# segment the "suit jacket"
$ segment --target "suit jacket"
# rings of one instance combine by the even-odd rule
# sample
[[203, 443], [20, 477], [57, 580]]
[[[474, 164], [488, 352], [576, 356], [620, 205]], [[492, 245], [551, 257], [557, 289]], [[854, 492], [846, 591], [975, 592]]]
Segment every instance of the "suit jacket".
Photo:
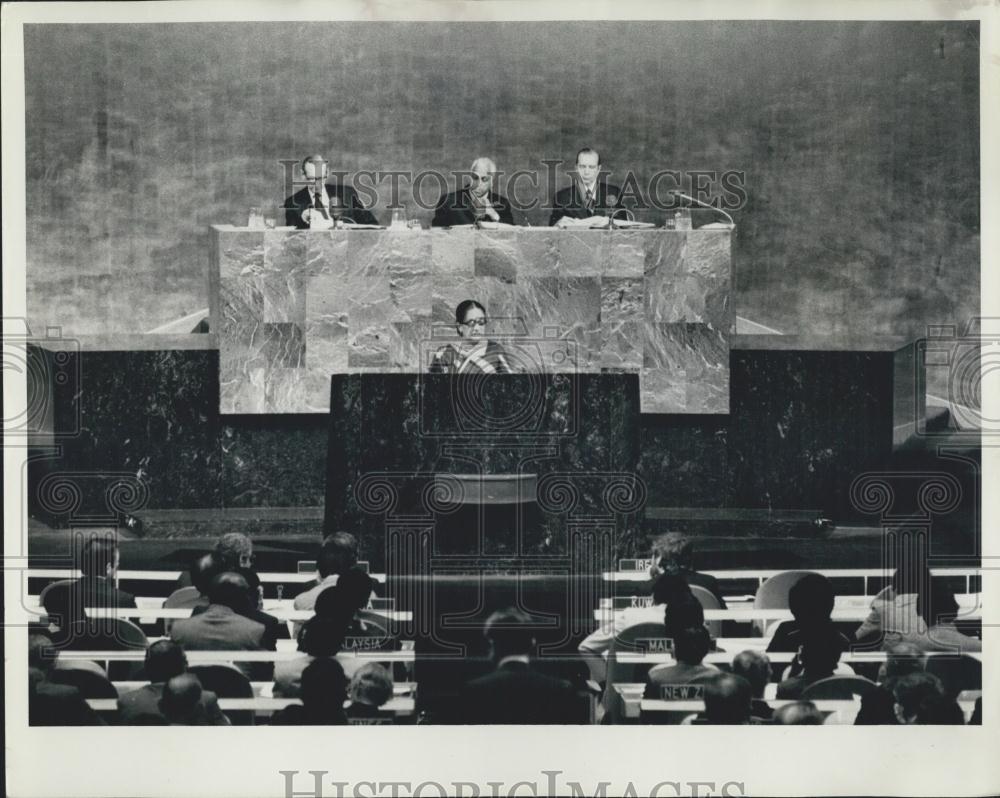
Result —
[[711, 676], [720, 672], [714, 666], [700, 664], [694, 666], [682, 663], [656, 665], [649, 671], [647, 687], [645, 693], [646, 697], [653, 698], [660, 698], [660, 685], [681, 684], [688, 684], [703, 677]]
[[586, 706], [577, 695], [570, 682], [540, 673], [527, 663], [511, 660], [503, 663], [494, 671], [468, 682], [461, 688], [456, 710], [456, 719], [459, 723], [474, 724], [569, 724], [586, 722]]
[[[281, 621], [272, 615], [257, 609], [253, 609], [242, 613], [243, 616], [265, 626], [265, 631], [261, 645], [265, 650], [276, 650], [276, 640], [290, 638], [286, 622]], [[207, 602], [193, 607], [192, 617], [203, 614], [210, 606]]]
[[[572, 185], [557, 192], [553, 199], [553, 209], [550, 216], [549, 225], [554, 225], [564, 216], [577, 219], [583, 219], [594, 215], [602, 216], [613, 210], [624, 207], [621, 202], [621, 191], [619, 187], [605, 182], [599, 179], [595, 185], [595, 193], [593, 209], [589, 211], [585, 205], [585, 195], [579, 185], [578, 181], [574, 180]], [[619, 217], [623, 218], [627, 215], [622, 213]]]
[[[331, 201], [335, 197], [340, 198], [340, 203], [344, 209], [344, 216], [348, 216], [355, 222], [359, 224], [378, 224], [377, 220], [373, 214], [365, 208], [353, 187], [346, 185], [325, 184], [326, 192]], [[313, 197], [310, 187], [306, 186], [285, 200], [282, 207], [285, 211], [285, 225], [307, 230], [309, 226], [302, 218], [302, 211], [313, 206]]]
[[[474, 224], [476, 220], [469, 189], [461, 190], [444, 195], [438, 203], [432, 222], [432, 226], [438, 227]], [[498, 194], [491, 192], [489, 196], [490, 203], [498, 214], [500, 223], [514, 225], [514, 219], [507, 199]]]
[[73, 686], [58, 684], [47, 681], [40, 681], [29, 688], [29, 726], [68, 726], [105, 725], [98, 715], [92, 710], [80, 693], [79, 689]]
[[82, 619], [82, 609], [89, 607], [106, 608], [136, 608], [136, 603], [133, 595], [117, 588], [113, 581], [103, 577], [84, 576], [76, 580], [57, 583], [45, 591], [43, 599], [45, 609], [50, 614], [61, 615], [69, 610], [73, 616], [67, 621]]
[[[124, 693], [118, 699], [119, 725], [131, 725], [138, 718], [144, 715], [162, 715], [158, 705], [164, 689], [164, 683], [151, 683], [140, 688]], [[219, 708], [216, 694], [203, 689], [197, 712], [197, 721], [191, 725], [229, 725], [229, 721]]]
[[184, 646], [186, 650], [267, 650], [267, 630], [264, 624], [243, 616], [226, 606], [215, 604], [211, 604], [202, 612], [187, 619], [176, 620], [171, 627], [170, 636], [174, 641]]

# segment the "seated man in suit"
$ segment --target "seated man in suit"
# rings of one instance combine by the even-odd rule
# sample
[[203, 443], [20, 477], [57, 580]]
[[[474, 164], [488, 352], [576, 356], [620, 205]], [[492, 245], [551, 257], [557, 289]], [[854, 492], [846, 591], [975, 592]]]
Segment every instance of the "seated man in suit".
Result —
[[[790, 588], [789, 595], [789, 608], [795, 620], [779, 623], [767, 647], [768, 652], [797, 652], [806, 637], [828, 636], [844, 651], [850, 647], [850, 640], [837, 629], [831, 618], [835, 603], [835, 593], [831, 582], [826, 576], [816, 573], [805, 575]], [[795, 676], [801, 672], [801, 663], [796, 659], [791, 666], [790, 675]]]
[[779, 683], [777, 690], [777, 699], [800, 699], [805, 689], [813, 683], [833, 676], [838, 664], [843, 648], [841, 641], [822, 633], [814, 637], [807, 636], [800, 647], [798, 658], [802, 668], [801, 674], [790, 677]]
[[658, 699], [660, 685], [685, 684], [716, 674], [719, 670], [711, 665], [704, 665], [702, 661], [711, 648], [712, 640], [704, 624], [680, 630], [673, 634], [674, 664], [665, 663], [654, 666], [649, 672], [646, 696]]
[[711, 592], [724, 610], [726, 605], [717, 580], [713, 576], [693, 570], [694, 545], [690, 537], [678, 532], [666, 532], [655, 539], [652, 544], [650, 576], [654, 581], [663, 574], [671, 574], [682, 576], [689, 586], [698, 586]]
[[893, 689], [896, 681], [909, 674], [923, 672], [925, 667], [925, 656], [920, 648], [910, 643], [898, 643], [887, 652], [886, 660], [880, 668], [877, 686], [862, 696], [860, 709], [855, 719], [855, 725], [895, 725], [899, 722], [895, 715]]
[[[119, 721], [120, 725], [130, 725], [150, 715], [160, 714], [159, 703], [168, 681], [187, 672], [188, 664], [183, 649], [171, 640], [158, 640], [150, 645], [146, 653], [144, 673], [150, 684], [121, 694], [118, 701]], [[212, 691], [201, 690], [197, 711], [200, 721], [195, 725], [229, 725], [229, 721], [219, 708], [216, 695]]]
[[773, 710], [763, 699], [765, 689], [771, 678], [771, 664], [766, 654], [753, 650], [747, 650], [737, 654], [734, 658], [732, 664], [732, 673], [745, 679], [749, 682], [753, 690], [752, 717], [768, 721], [773, 715]]
[[513, 225], [514, 221], [507, 199], [493, 190], [497, 171], [496, 164], [489, 158], [482, 157], [476, 159], [470, 167], [469, 183], [465, 188], [446, 194], [439, 200], [431, 226], [438, 227], [469, 225], [480, 221], [497, 222]]
[[489, 657], [495, 667], [493, 671], [470, 681], [462, 686], [456, 706], [456, 721], [467, 724], [562, 724], [586, 722], [586, 705], [579, 700], [574, 689], [568, 681], [543, 674], [532, 666], [530, 654], [536, 643], [529, 627], [530, 618], [514, 607], [492, 613], [483, 630], [489, 646]]
[[329, 658], [318, 658], [309, 664], [302, 673], [301, 684], [301, 693], [302, 705], [292, 704], [274, 714], [271, 719], [271, 725], [346, 725], [347, 719], [344, 709], [347, 682], [343, 669], [337, 660]]
[[627, 214], [621, 202], [621, 190], [601, 179], [600, 156], [596, 150], [586, 147], [577, 152], [574, 182], [570, 186], [558, 191], [552, 201], [553, 208], [549, 220], [550, 226], [574, 227], [608, 226], [608, 214], [615, 214], [615, 218], [624, 218]]
[[[225, 533], [216, 543], [211, 553], [212, 559], [203, 562], [204, 567], [211, 569], [211, 574], [205, 572], [206, 582], [210, 580], [213, 575], [226, 571], [234, 571], [240, 568], [252, 568], [254, 563], [253, 544], [251, 538], [241, 532]], [[190, 570], [180, 572], [176, 585], [177, 589], [192, 586], [196, 570], [193, 566]], [[196, 566], [203, 561], [197, 560]]]
[[29, 679], [29, 726], [69, 726], [104, 725], [104, 723], [90, 707], [75, 686], [53, 683], [49, 677], [55, 665], [55, 652], [52, 647], [52, 641], [48, 636], [40, 634], [30, 634], [28, 651]]
[[164, 608], [173, 609], [190, 609], [207, 606], [208, 602], [207, 594], [209, 585], [213, 577], [222, 570], [215, 554], [207, 553], [196, 558], [188, 572], [191, 585], [176, 589], [164, 602]]
[[214, 577], [209, 586], [209, 604], [204, 611], [189, 618], [176, 620], [171, 628], [170, 637], [188, 650], [265, 650], [267, 629], [264, 624], [245, 616], [250, 611], [249, 586], [244, 577], [234, 572], [224, 572]]
[[774, 715], [774, 722], [778, 725], [824, 725], [824, 717], [812, 701], [798, 701], [782, 706]]
[[210, 721], [204, 714], [204, 691], [198, 678], [191, 673], [184, 673], [168, 679], [162, 688], [162, 693], [157, 703], [160, 714], [165, 718], [169, 725], [199, 726], [208, 725], [219, 725]]
[[300, 165], [303, 180], [309, 183], [284, 201], [285, 225], [305, 229], [315, 226], [328, 229], [337, 221], [376, 225], [378, 220], [365, 207], [352, 186], [327, 183], [328, 164], [322, 155], [315, 154], [305, 158]]
[[47, 613], [54, 618], [69, 612], [69, 617], [63, 619], [64, 622], [80, 621], [85, 617], [83, 612], [84, 608], [136, 608], [134, 596], [116, 587], [116, 580], [120, 559], [120, 553], [113, 535], [94, 534], [88, 539], [83, 547], [80, 568], [82, 574], [79, 579], [54, 584], [44, 592], [43, 603]]
[[744, 725], [751, 722], [752, 691], [750, 683], [740, 676], [721, 672], [705, 680], [704, 699], [705, 710], [702, 716], [707, 723], [715, 725]]
[[[336, 584], [341, 575], [355, 566], [358, 559], [358, 542], [355, 536], [347, 532], [340, 531], [327, 536], [323, 542], [317, 560], [318, 581], [316, 585], [296, 596], [293, 603], [296, 611], [313, 611], [317, 598], [322, 591]], [[295, 625], [295, 635], [301, 628], [302, 624], [298, 621]]]

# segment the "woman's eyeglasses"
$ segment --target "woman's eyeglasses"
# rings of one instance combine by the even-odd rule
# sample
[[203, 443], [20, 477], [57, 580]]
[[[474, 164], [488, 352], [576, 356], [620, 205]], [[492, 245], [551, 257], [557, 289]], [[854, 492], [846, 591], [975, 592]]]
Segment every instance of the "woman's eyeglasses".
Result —
[[478, 318], [463, 322], [462, 325], [469, 327], [485, 327], [487, 323], [487, 318]]

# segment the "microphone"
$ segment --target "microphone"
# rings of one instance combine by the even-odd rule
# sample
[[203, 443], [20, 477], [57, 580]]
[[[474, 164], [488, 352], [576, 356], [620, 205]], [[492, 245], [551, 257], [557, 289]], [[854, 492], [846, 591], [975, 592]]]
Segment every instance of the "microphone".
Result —
[[735, 222], [729, 213], [724, 210], [685, 194], [676, 190], [669, 191], [669, 193], [695, 203], [700, 206], [716, 211], [724, 215], [728, 219], [730, 224], [735, 228]]
[[337, 229], [339, 220], [341, 220], [343, 212], [343, 207], [340, 196], [335, 193], [330, 198], [330, 208], [333, 221], [334, 229]]

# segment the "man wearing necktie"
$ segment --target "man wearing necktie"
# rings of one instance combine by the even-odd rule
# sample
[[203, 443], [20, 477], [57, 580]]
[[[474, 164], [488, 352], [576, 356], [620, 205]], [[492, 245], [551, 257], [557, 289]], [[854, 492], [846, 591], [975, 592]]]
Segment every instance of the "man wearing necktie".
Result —
[[473, 224], [478, 221], [497, 222], [510, 225], [514, 224], [512, 213], [507, 199], [493, 190], [498, 169], [493, 160], [485, 157], [480, 157], [473, 162], [468, 173], [468, 184], [465, 188], [443, 195], [437, 204], [432, 223], [432, 227], [447, 227]]
[[549, 224], [561, 227], [577, 227], [604, 226], [608, 224], [607, 214], [622, 207], [620, 188], [601, 179], [600, 156], [598, 152], [588, 147], [580, 150], [577, 155], [573, 184], [557, 192], [553, 199]]
[[316, 213], [319, 227], [332, 227], [334, 218], [341, 218], [345, 221], [357, 224], [379, 224], [371, 212], [367, 210], [351, 185], [327, 183], [328, 165], [323, 156], [317, 154], [305, 158], [301, 163], [302, 180], [309, 183], [283, 202], [282, 207], [285, 211], [285, 225], [303, 229], [311, 228], [310, 219]]

